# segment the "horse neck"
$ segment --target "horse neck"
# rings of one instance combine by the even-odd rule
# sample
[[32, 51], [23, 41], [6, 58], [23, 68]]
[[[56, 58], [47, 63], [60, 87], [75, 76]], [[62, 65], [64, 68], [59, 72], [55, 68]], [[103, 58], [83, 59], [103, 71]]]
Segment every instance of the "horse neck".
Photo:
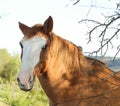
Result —
[[[58, 36], [54, 35], [53, 36], [52, 43], [50, 49], [50, 51], [49, 52], [51, 57], [49, 59], [50, 61], [51, 59], [54, 65], [54, 61], [56, 64], [54, 66], [56, 65], [58, 67], [63, 66], [61, 67], [68, 68], [69, 66], [69, 69], [76, 68], [74, 67], [79, 67], [80, 65], [80, 59], [82, 55], [83, 57], [82, 52], [77, 46], [76, 46], [70, 42]], [[67, 68], [66, 70], [68, 70]], [[58, 63], [60, 64], [57, 64]], [[58, 66], [59, 65], [61, 66]]]
[[47, 58], [44, 69], [42, 70], [47, 70], [47, 76], [48, 74], [50, 84], [52, 84], [52, 86], [56, 85], [57, 83], [61, 84], [66, 81], [70, 81], [68, 82], [70, 83], [74, 82], [71, 80], [74, 80], [77, 76], [77, 79], [80, 78], [80, 74], [84, 73], [81, 70], [80, 72], [81, 68], [81, 64], [83, 64], [85, 68], [85, 64], [82, 62], [84, 57], [82, 53], [81, 49], [80, 49], [76, 46], [70, 42], [64, 39], [60, 38], [60, 37], [53, 34], [51, 36], [51, 40], [50, 44], [49, 49], [46, 54], [47, 54]]

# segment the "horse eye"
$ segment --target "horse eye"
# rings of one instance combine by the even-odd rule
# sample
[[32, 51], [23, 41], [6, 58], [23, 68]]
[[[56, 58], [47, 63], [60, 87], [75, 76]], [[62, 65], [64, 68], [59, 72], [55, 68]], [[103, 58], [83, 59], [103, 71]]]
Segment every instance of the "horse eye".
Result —
[[42, 50], [46, 50], [48, 46], [48, 44], [44, 44], [46, 45], [42, 47]]

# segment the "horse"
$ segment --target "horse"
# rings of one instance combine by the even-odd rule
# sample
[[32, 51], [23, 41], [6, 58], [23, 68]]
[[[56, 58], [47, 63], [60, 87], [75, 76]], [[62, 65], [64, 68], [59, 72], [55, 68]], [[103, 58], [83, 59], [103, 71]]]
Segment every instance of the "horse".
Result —
[[84, 55], [82, 51], [82, 48], [77, 46], [73, 43], [57, 35], [53, 32], [53, 19], [50, 15], [44, 22], [43, 24], [35, 24], [34, 26], [30, 27], [20, 22], [19, 23], [19, 27], [22, 32], [24, 36], [20, 42], [21, 48], [21, 64], [20, 71], [17, 78], [18, 84], [21, 90], [28, 91], [29, 91], [33, 88], [36, 76], [39, 80], [41, 85], [49, 100], [49, 106], [104, 106], [120, 106], [120, 74], [116, 73], [110, 69], [102, 62], [101, 61]]

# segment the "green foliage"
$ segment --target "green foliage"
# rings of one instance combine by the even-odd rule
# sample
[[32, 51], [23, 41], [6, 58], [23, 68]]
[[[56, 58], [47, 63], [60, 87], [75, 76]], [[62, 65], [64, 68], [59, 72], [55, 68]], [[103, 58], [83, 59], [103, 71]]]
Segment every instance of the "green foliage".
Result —
[[12, 55], [8, 53], [6, 49], [1, 49], [0, 52], [0, 82], [10, 82], [11, 80], [15, 80], [16, 79], [16, 75], [19, 69], [20, 65], [19, 55], [17, 54]]
[[31, 90], [33, 91], [27, 92], [21, 91], [18, 87], [18, 85], [14, 83], [15, 84], [4, 84], [0, 85], [0, 101], [8, 105], [9, 106], [48, 106], [48, 102], [46, 101], [48, 101], [46, 96], [40, 86], [39, 89], [37, 85], [33, 86], [35, 87]]
[[35, 84], [32, 90], [33, 91], [27, 92], [25, 92], [19, 89], [16, 79], [16, 74], [17, 74], [20, 67], [20, 63], [19, 56], [18, 54], [14, 54], [12, 55], [5, 49], [0, 49], [0, 106], [1, 106], [1, 102], [7, 104], [5, 105], [2, 104], [2, 106], [48, 106], [48, 100], [41, 87], [39, 83], [40, 82], [35, 82]]

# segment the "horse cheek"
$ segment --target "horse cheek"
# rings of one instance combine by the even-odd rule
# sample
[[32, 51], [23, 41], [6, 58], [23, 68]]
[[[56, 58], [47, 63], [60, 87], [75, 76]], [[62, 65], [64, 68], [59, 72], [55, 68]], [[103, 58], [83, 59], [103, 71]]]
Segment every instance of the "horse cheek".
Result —
[[42, 51], [40, 55], [40, 60], [38, 64], [36, 65], [35, 69], [35, 73], [38, 75], [44, 73], [46, 69], [46, 53]]

